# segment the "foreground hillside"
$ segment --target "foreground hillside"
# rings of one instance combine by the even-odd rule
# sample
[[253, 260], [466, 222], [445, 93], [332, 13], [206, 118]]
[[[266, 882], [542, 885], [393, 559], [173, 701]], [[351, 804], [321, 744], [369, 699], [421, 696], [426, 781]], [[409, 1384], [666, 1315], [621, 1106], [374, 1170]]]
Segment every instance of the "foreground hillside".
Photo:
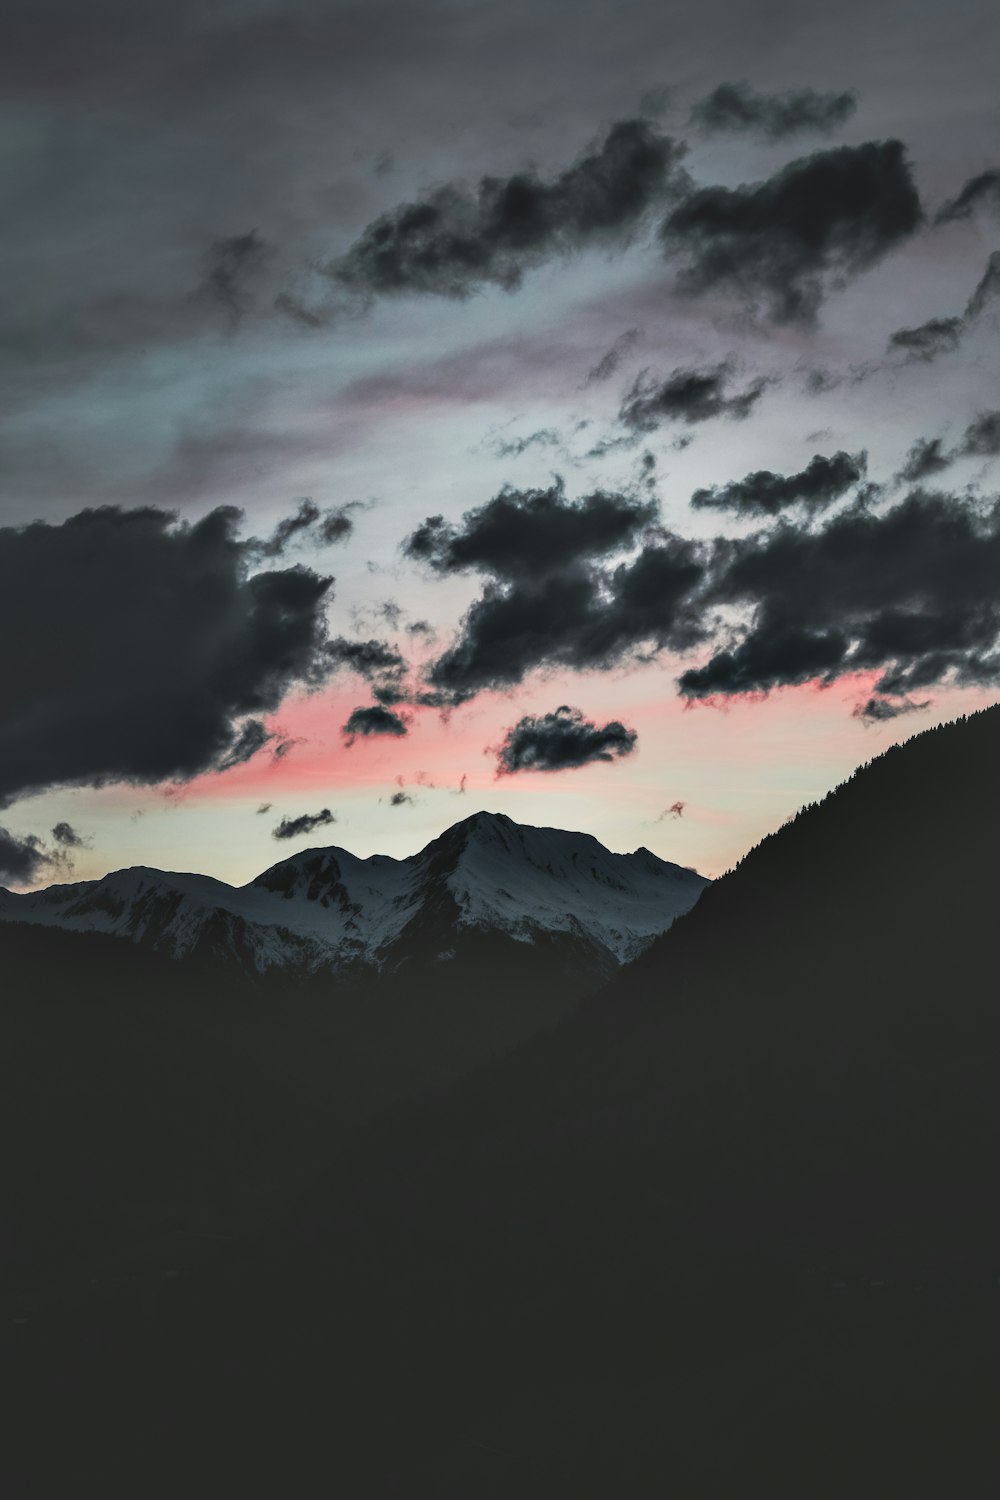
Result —
[[1000, 1323], [1000, 1213], [994, 1185], [1000, 1114], [993, 854], [1000, 826], [1000, 710], [928, 732], [882, 757], [760, 846], [583, 1012], [431, 1101], [401, 1110], [304, 1185], [288, 1228], [188, 1275], [34, 1309], [19, 1346], [25, 1431], [41, 1432], [56, 1408], [95, 1471], [153, 1492], [153, 1467], [170, 1494], [196, 1451], [217, 1483], [315, 1485], [361, 1494], [658, 1496], [988, 1494], [981, 1477], [995, 1469]]

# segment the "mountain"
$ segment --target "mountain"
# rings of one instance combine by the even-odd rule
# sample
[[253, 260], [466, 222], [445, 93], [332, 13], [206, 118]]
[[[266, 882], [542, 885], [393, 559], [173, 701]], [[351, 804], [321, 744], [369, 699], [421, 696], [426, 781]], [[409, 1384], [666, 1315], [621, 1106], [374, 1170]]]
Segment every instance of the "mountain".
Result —
[[[1000, 1224], [995, 1183], [1000, 1124], [995, 867], [1000, 821], [1000, 709], [922, 734], [876, 760], [759, 846], [610, 984], [562, 1022], [433, 1096], [401, 1107], [312, 1169], [283, 1224], [182, 1269], [163, 1259], [120, 1288], [103, 1270], [92, 1293], [65, 1289], [33, 1304], [20, 1338], [15, 1429], [26, 1445], [28, 1473], [112, 1475], [124, 1491], [175, 1494], [195, 1458], [206, 1489], [347, 1487], [354, 1495], [786, 1496], [987, 1495], [995, 1483]], [[62, 1433], [58, 1452], [45, 1454], [48, 1431]]]
[[492, 933], [529, 946], [558, 935], [564, 947], [583, 953], [601, 976], [634, 957], [696, 901], [708, 882], [697, 873], [660, 859], [644, 848], [627, 855], [611, 853], [591, 836], [557, 829], [525, 827], [500, 814], [478, 813], [452, 827], [417, 854], [401, 860], [376, 855], [363, 860], [339, 848], [309, 849], [275, 865], [239, 889], [205, 876], [136, 868], [118, 871], [99, 880], [55, 886], [23, 895], [0, 890], [0, 920], [124, 937], [175, 958], [198, 956], [233, 962], [250, 973], [290, 970], [358, 978], [367, 971], [390, 975], [420, 957], [443, 964], [455, 956], [456, 943], [472, 934]]

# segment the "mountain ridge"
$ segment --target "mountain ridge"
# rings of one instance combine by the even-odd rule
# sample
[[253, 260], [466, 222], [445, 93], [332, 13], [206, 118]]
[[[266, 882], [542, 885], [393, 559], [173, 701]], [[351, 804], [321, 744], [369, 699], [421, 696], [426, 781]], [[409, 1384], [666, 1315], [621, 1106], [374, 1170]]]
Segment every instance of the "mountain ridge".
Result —
[[629, 854], [612, 854], [592, 835], [520, 824], [504, 815], [478, 812], [452, 826], [413, 855], [398, 859], [378, 853], [362, 858], [334, 845], [299, 850], [237, 887], [209, 876], [140, 865], [114, 871], [95, 881], [72, 882], [22, 894], [0, 890], [0, 920], [81, 931], [103, 931], [183, 957], [199, 946], [214, 916], [220, 955], [227, 951], [258, 972], [291, 967], [310, 971], [391, 968], [412, 935], [431, 925], [444, 942], [450, 927], [499, 931], [519, 942], [533, 943], [540, 934], [557, 933], [592, 945], [616, 965], [632, 959], [700, 896], [708, 881], [696, 872], [659, 858], [643, 847]]

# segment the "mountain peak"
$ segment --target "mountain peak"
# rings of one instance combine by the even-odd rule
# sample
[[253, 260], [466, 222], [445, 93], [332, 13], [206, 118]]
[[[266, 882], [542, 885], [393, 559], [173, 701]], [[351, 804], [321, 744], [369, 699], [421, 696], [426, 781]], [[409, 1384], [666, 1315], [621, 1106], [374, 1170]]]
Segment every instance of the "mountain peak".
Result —
[[453, 825], [446, 832], [454, 832], [461, 829], [481, 831], [486, 831], [507, 828], [517, 828], [522, 827], [507, 815], [486, 810], [481, 810], [472, 814]]

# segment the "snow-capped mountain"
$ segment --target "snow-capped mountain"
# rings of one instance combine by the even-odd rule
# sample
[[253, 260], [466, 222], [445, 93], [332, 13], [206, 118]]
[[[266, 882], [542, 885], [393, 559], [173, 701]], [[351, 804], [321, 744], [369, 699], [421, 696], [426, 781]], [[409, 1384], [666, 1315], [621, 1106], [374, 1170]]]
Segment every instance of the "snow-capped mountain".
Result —
[[138, 867], [115, 872], [99, 880], [54, 886], [38, 892], [16, 894], [0, 889], [0, 919], [71, 930], [110, 933], [179, 958], [194, 954], [235, 959], [245, 969], [260, 972], [283, 968], [340, 972], [391, 972], [417, 957], [443, 963], [453, 956], [455, 944], [485, 932], [525, 945], [559, 938], [586, 952], [605, 970], [632, 959], [694, 904], [708, 882], [695, 872], [660, 859], [644, 848], [627, 855], [612, 853], [588, 834], [520, 825], [504, 815], [479, 813], [453, 826], [415, 855], [400, 860], [378, 855], [363, 859], [335, 847], [298, 852], [237, 889], [209, 877]]

